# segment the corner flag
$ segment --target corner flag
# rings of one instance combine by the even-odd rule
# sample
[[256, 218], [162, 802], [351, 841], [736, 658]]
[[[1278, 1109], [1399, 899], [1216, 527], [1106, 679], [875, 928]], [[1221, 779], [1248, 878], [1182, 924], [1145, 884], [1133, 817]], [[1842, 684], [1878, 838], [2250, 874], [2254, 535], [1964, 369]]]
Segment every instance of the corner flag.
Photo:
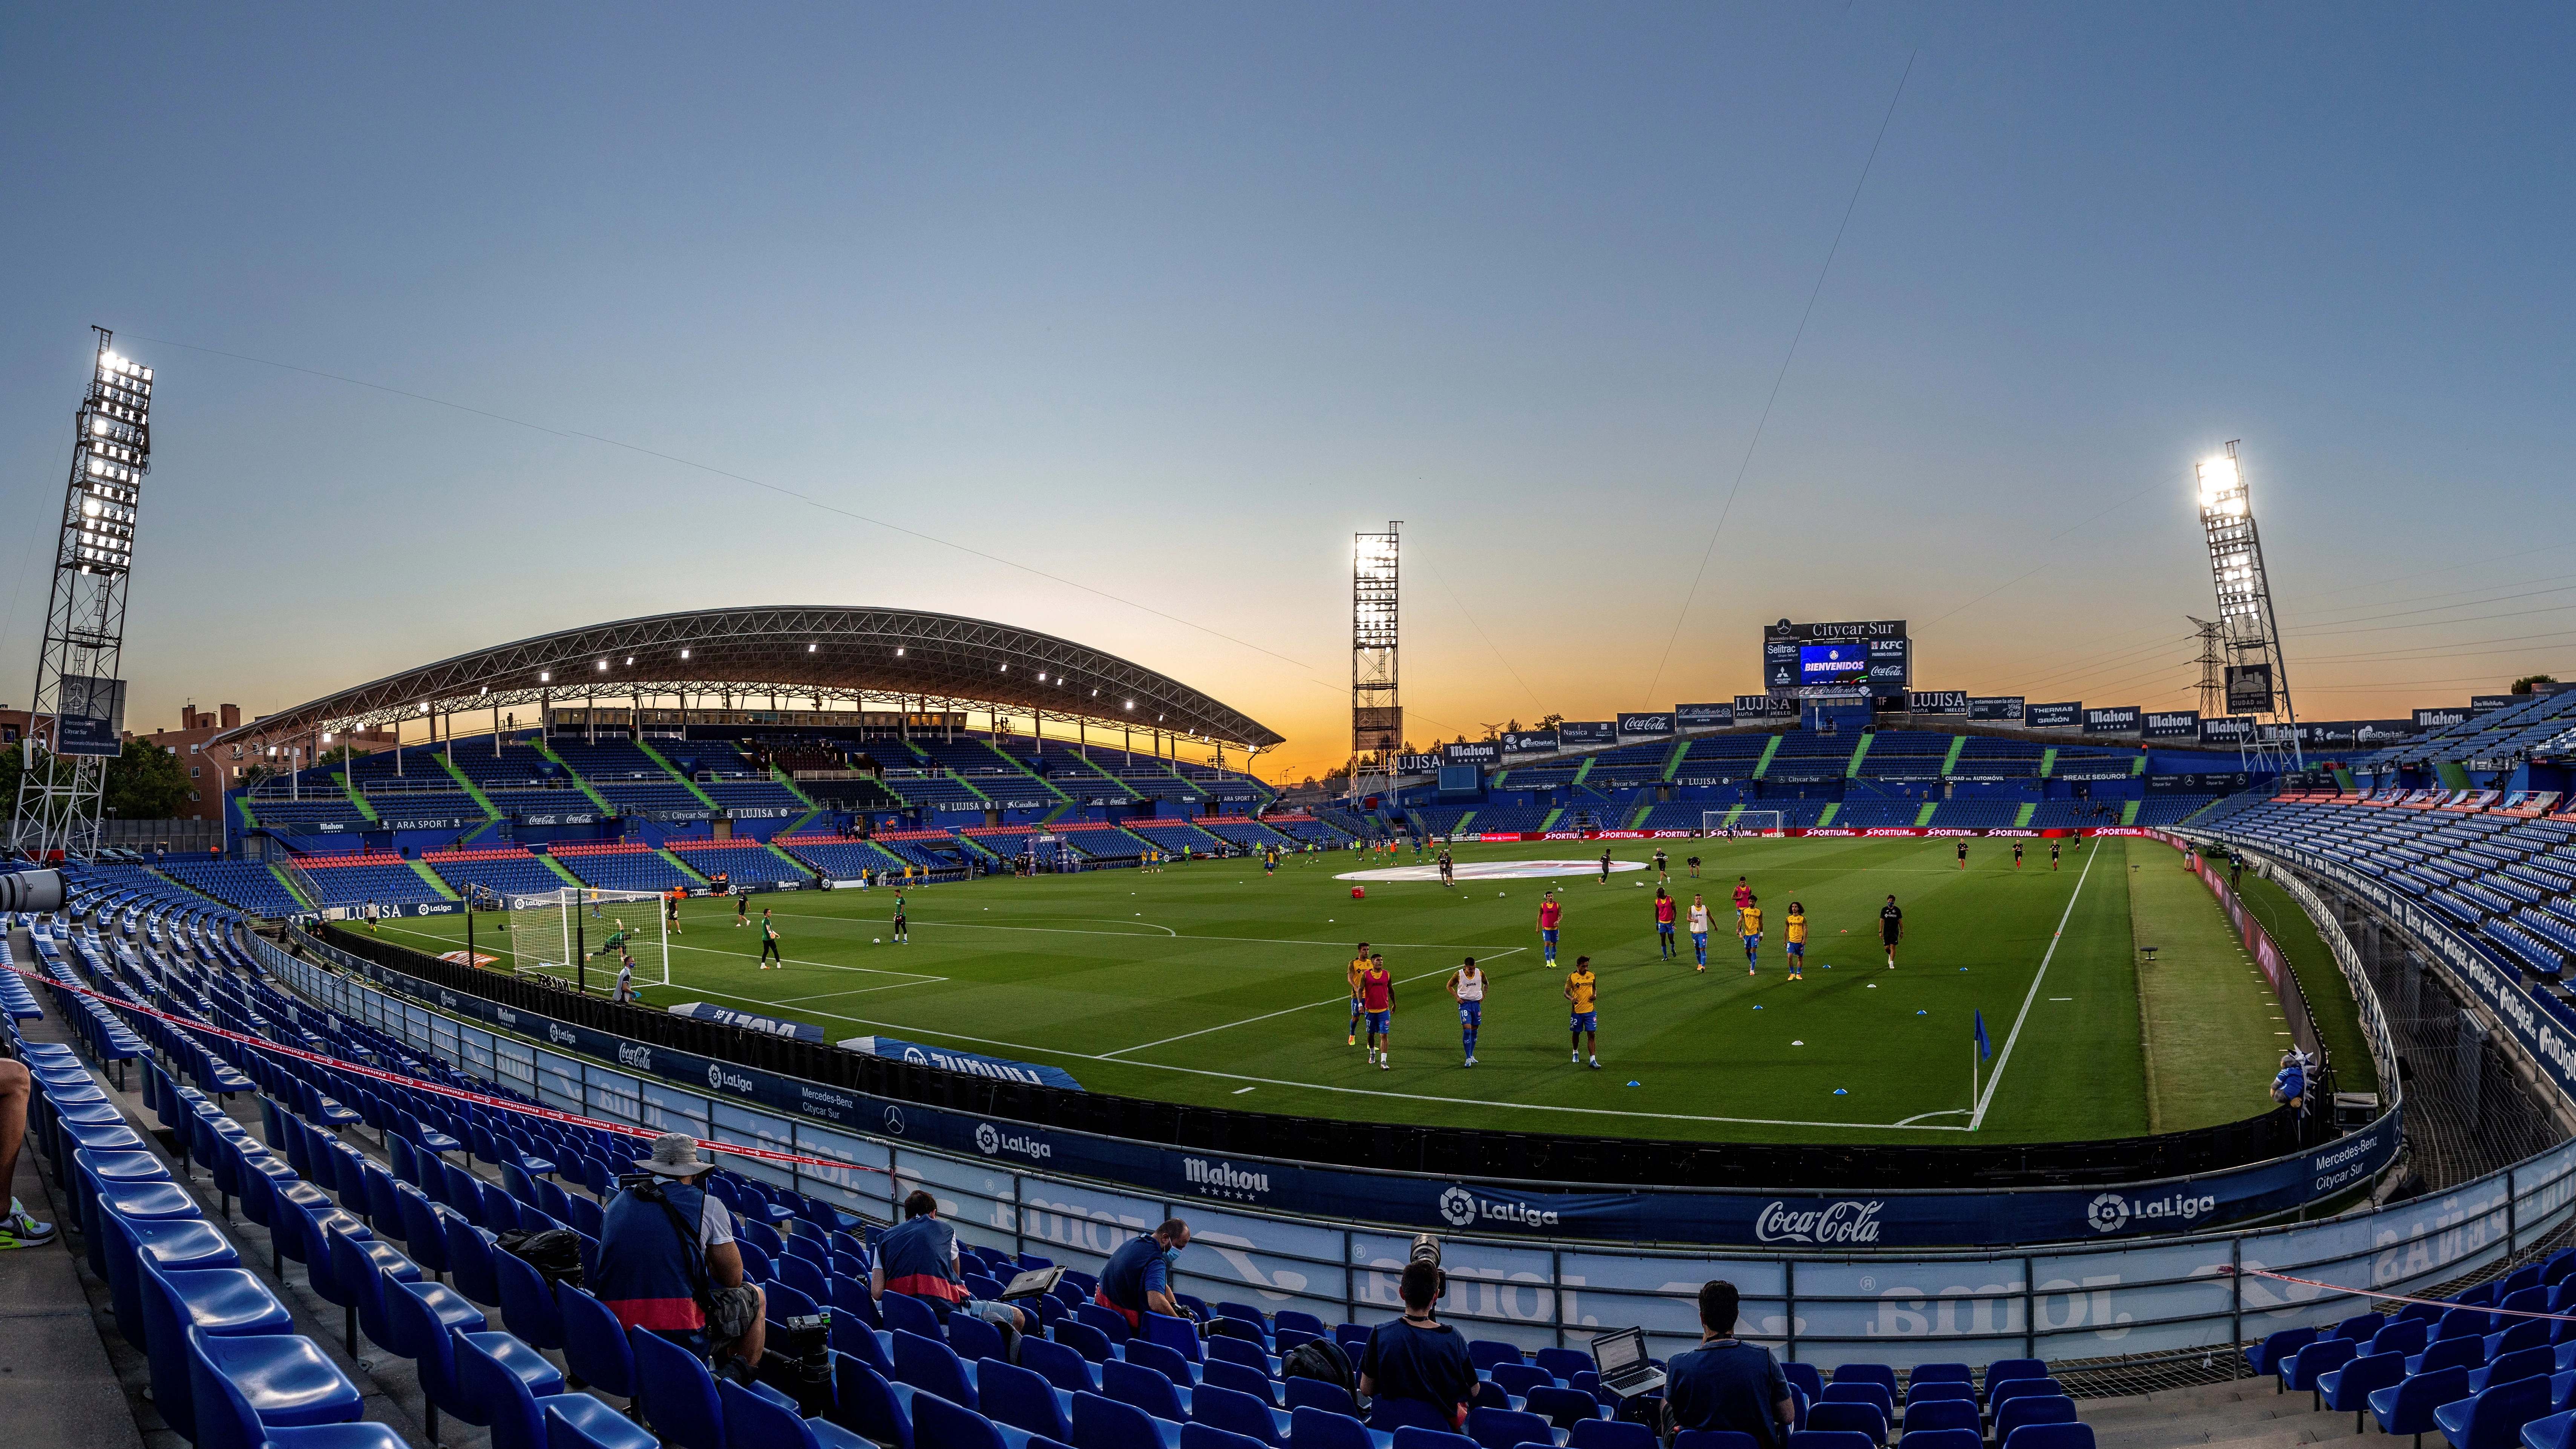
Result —
[[1991, 1059], [1992, 1050], [1981, 1010], [1975, 1012], [1974, 1029], [1974, 1040], [1980, 1060]]

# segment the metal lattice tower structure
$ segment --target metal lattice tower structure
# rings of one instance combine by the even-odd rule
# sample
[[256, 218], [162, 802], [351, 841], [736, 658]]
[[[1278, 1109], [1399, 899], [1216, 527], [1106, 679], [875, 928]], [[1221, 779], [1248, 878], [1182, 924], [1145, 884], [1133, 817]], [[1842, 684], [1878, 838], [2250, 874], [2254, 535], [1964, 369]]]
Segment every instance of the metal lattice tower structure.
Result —
[[2224, 715], [2225, 695], [2224, 655], [2222, 650], [2223, 626], [2217, 622], [2186, 616], [2196, 629], [2201, 651], [2195, 661], [2202, 673], [2197, 688], [2197, 709], [2203, 719]]
[[2200, 513], [2211, 562], [2225, 658], [2225, 694], [2228, 714], [2255, 717], [2255, 736], [2244, 748], [2243, 757], [2248, 770], [2304, 769], [2286, 670], [2286, 663], [2267, 579], [2257, 525], [2237, 453], [2238, 441], [2229, 441], [2223, 455], [2197, 464]]
[[9, 838], [13, 854], [89, 859], [98, 848], [106, 766], [120, 751], [124, 685], [119, 673], [140, 483], [149, 466], [153, 371], [114, 353], [110, 331], [93, 327], [98, 339], [93, 371], [75, 418], [76, 434], [28, 728], [22, 747], [23, 771]]
[[1353, 577], [1352, 692], [1352, 797], [1358, 800], [1392, 783], [1404, 736], [1399, 684], [1400, 588], [1400, 521], [1391, 521], [1384, 532], [1355, 534]]

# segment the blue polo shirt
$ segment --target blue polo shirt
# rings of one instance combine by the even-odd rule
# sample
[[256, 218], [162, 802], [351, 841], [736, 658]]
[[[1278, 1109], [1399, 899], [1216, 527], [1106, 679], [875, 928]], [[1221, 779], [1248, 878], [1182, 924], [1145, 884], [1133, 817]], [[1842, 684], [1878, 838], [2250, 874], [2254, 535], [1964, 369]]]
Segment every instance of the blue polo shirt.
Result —
[[1380, 1323], [1372, 1329], [1358, 1364], [1359, 1372], [1372, 1380], [1377, 1398], [1408, 1399], [1436, 1406], [1445, 1417], [1472, 1397], [1478, 1378], [1464, 1337], [1447, 1324], [1425, 1329], [1398, 1319]]
[[1162, 1257], [1163, 1246], [1148, 1233], [1131, 1240], [1112, 1253], [1099, 1276], [1100, 1293], [1111, 1303], [1137, 1313], [1148, 1311], [1148, 1292], [1169, 1292], [1167, 1269]]
[[1667, 1364], [1666, 1398], [1678, 1426], [1685, 1429], [1730, 1430], [1750, 1434], [1763, 1446], [1780, 1444], [1783, 1428], [1776, 1416], [1776, 1405], [1791, 1395], [1784, 1373], [1768, 1349], [1727, 1338], [1673, 1357]]

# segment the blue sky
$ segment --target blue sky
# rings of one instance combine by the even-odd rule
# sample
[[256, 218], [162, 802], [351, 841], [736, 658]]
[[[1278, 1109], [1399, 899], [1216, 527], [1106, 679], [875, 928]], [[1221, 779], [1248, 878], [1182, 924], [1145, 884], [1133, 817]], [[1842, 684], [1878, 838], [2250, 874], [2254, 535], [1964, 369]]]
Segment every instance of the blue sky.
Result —
[[[173, 724], [182, 698], [268, 709], [462, 648], [613, 617], [726, 602], [855, 602], [946, 609], [1050, 629], [1185, 677], [1291, 735], [1282, 764], [1316, 769], [1342, 752], [1349, 533], [1405, 519], [1407, 694], [1418, 740], [1554, 710], [1585, 718], [1753, 689], [1758, 624], [1779, 617], [1913, 620], [1920, 686], [2187, 706], [2185, 615], [2212, 604], [2187, 481], [2191, 460], [2241, 437], [2308, 717], [2370, 717], [2576, 667], [2556, 547], [2570, 521], [2570, 18], [2545, 8], [1883, 6], [1440, 6], [305, 10], [14, 11], [2, 32], [0, 453], [11, 471], [0, 703], [23, 704], [89, 322], [158, 370], [161, 392], [129, 634], [135, 724]], [[1185, 624], [848, 515], [966, 544], [1190, 621]], [[556, 434], [224, 354], [365, 380], [560, 430]], [[1745, 454], [1812, 293], [1815, 304], [1748, 467]], [[783, 492], [560, 432], [583, 432], [759, 480]]]

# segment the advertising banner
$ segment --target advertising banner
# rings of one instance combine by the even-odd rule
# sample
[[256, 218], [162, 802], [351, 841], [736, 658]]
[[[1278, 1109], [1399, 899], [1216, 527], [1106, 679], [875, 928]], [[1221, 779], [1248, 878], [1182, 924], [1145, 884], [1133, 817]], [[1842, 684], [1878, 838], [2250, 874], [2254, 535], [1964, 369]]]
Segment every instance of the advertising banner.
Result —
[[836, 1044], [844, 1048], [967, 1074], [1081, 1091], [1080, 1083], [1061, 1068], [1024, 1063], [953, 1048], [922, 1045], [881, 1035], [850, 1038]]
[[1668, 737], [1674, 732], [1674, 715], [1667, 713], [1620, 713], [1616, 722], [1617, 735], [1624, 738]]
[[670, 1014], [692, 1017], [779, 1037], [820, 1043], [826, 1037], [821, 1027], [805, 1023], [773, 1018], [702, 1002], [692, 1002], [667, 1007]]
[[1738, 723], [1769, 718], [1785, 718], [1798, 716], [1801, 709], [1800, 701], [1793, 697], [1762, 695], [1740, 695], [1735, 698], [1734, 714]]
[[1734, 706], [1728, 703], [1677, 704], [1674, 713], [1677, 728], [1684, 730], [1696, 730], [1728, 727], [1734, 723]]
[[1441, 757], [1436, 754], [1401, 754], [1396, 757], [1395, 771], [1399, 774], [1429, 774], [1437, 770]]
[[2465, 723], [2473, 714], [2468, 707], [2454, 706], [2453, 707], [2417, 708], [2412, 713], [2413, 722], [2417, 730], [2427, 730]]
[[1614, 744], [1616, 740], [1616, 725], [1611, 721], [1560, 722], [1557, 733], [1563, 746], [1569, 748]]
[[2470, 713], [2474, 714], [2503, 709], [2528, 702], [2528, 696], [2504, 695], [2473, 695], [2469, 704]]
[[2170, 793], [2212, 795], [2227, 795], [2250, 787], [2250, 777], [2245, 771], [2148, 775], [2142, 778], [2145, 789], [2148, 794]]
[[60, 755], [114, 757], [122, 753], [121, 725], [124, 717], [126, 682], [118, 679], [69, 674], [60, 677], [53, 749]]
[[2198, 740], [2200, 731], [2200, 716], [2197, 710], [2184, 711], [2156, 711], [2145, 714], [2142, 733], [2147, 739], [2181, 739]]
[[1763, 630], [1761, 678], [1766, 691], [1833, 696], [1899, 692], [1910, 684], [1910, 650], [1905, 621], [1892, 620], [1799, 624], [1784, 620]]
[[2079, 701], [2027, 705], [2024, 722], [2033, 729], [2074, 729], [2080, 724], [2083, 707]]
[[2024, 718], [2025, 699], [2021, 697], [1973, 697], [1969, 702], [1969, 718], [1973, 721], [1996, 722], [2021, 722]]
[[2083, 711], [2083, 731], [2088, 734], [2133, 734], [2139, 732], [2141, 709], [2135, 706], [2090, 708]]
[[2267, 663], [2240, 666], [2227, 666], [2225, 672], [2225, 690], [2228, 712], [2233, 715], [2269, 714], [2275, 709], [2272, 666]]
[[1964, 691], [1908, 691], [1905, 696], [1908, 713], [1948, 715], [1964, 715], [1970, 712], [1970, 699]]
[[1506, 732], [1501, 739], [1503, 754], [1551, 753], [1560, 748], [1559, 737], [1555, 731], [1536, 731], [1532, 732]]
[[1499, 740], [1445, 744], [1441, 747], [1440, 757], [1444, 764], [1488, 766], [1499, 762], [1501, 747]]
[[2237, 717], [2204, 717], [2201, 721], [2200, 739], [2205, 744], [2240, 746], [2253, 744], [2255, 735], [2255, 721], [2249, 718]]
[[2357, 745], [2367, 748], [2393, 745], [2413, 736], [2417, 731], [2411, 720], [2401, 719], [2359, 720], [2354, 727], [2354, 740]]

